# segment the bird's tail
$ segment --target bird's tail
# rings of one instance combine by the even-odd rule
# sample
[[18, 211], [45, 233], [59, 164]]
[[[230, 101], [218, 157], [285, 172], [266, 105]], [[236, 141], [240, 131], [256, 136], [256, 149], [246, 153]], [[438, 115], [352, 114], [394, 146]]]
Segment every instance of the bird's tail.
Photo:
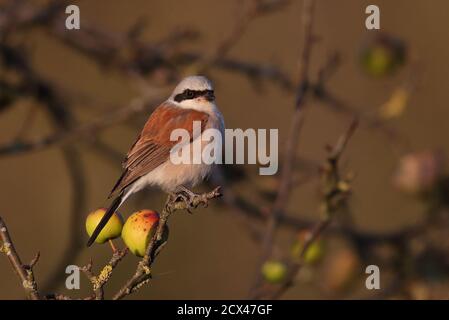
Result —
[[124, 192], [121, 192], [113, 201], [110, 206], [107, 210], [105, 214], [102, 218], [87, 242], [87, 247], [91, 246], [107, 223], [110, 219], [115, 211], [119, 208], [126, 198]]

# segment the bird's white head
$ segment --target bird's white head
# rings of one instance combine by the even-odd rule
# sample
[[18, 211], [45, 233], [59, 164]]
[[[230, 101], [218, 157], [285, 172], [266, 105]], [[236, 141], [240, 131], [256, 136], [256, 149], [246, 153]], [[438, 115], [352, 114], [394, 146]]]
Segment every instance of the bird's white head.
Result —
[[215, 106], [215, 98], [213, 85], [210, 80], [203, 76], [190, 76], [185, 78], [176, 86], [168, 100], [178, 106], [183, 108], [192, 109], [204, 112], [210, 112]]

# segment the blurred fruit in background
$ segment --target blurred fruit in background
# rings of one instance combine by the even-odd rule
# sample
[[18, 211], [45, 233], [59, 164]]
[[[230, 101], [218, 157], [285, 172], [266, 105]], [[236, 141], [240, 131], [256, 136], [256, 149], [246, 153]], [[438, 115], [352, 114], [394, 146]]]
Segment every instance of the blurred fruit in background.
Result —
[[366, 43], [363, 44], [360, 54], [360, 61], [363, 71], [371, 76], [380, 77], [394, 73], [397, 69], [405, 63], [406, 57], [406, 47], [402, 40], [384, 33], [381, 33], [367, 39]]
[[410, 90], [404, 87], [399, 87], [394, 91], [390, 97], [385, 103], [380, 106], [379, 113], [380, 117], [387, 120], [400, 117], [405, 112], [410, 96]]
[[263, 264], [261, 272], [265, 280], [271, 283], [280, 283], [285, 280], [285, 278], [287, 274], [287, 269], [286, 265], [282, 262], [277, 260], [268, 260]]
[[[324, 241], [320, 239], [317, 239], [311, 243], [303, 255], [304, 263], [308, 264], [312, 264], [316, 263], [322, 259], [324, 252]], [[302, 252], [306, 240], [310, 235], [310, 231], [303, 230], [298, 233], [297, 238], [295, 242], [292, 247], [291, 252], [294, 259], [299, 259]]]
[[444, 157], [442, 153], [438, 151], [423, 151], [421, 152], [411, 153], [404, 156], [400, 159], [398, 167], [393, 178], [393, 185], [404, 193], [412, 194], [416, 194], [430, 191], [436, 184], [441, 177], [443, 169]]
[[349, 286], [353, 279], [362, 273], [362, 268], [360, 259], [356, 253], [352, 248], [346, 247], [344, 248], [340, 248], [330, 252], [326, 260], [325, 272], [323, 272], [324, 287], [332, 291], [342, 290]]

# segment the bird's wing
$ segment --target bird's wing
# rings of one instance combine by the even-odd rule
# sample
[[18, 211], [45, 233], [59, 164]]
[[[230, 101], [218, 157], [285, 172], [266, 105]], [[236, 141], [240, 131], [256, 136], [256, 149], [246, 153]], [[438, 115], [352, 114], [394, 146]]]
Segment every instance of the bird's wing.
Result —
[[149, 118], [142, 131], [135, 142], [132, 146], [123, 162], [124, 171], [112, 190], [109, 197], [116, 191], [122, 190], [141, 177], [150, 172], [168, 160], [170, 155], [170, 151], [179, 141], [170, 141], [170, 136], [173, 130], [180, 128], [186, 129], [191, 137], [191, 141], [195, 139], [193, 136], [193, 127], [194, 121], [201, 121], [201, 132], [203, 131], [209, 117], [206, 113], [190, 109], [183, 109], [167, 102], [165, 102], [155, 109]]

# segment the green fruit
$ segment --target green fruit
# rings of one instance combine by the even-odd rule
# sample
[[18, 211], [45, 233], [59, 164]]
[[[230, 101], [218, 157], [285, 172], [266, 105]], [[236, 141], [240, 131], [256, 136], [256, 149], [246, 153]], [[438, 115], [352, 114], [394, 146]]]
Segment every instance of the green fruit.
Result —
[[262, 274], [265, 280], [271, 283], [278, 283], [282, 282], [285, 278], [287, 273], [287, 268], [284, 263], [274, 260], [270, 260], [266, 262], [265, 262], [263, 266], [262, 267]]
[[[324, 253], [324, 244], [322, 240], [318, 239], [311, 243], [307, 249], [304, 254], [303, 259], [306, 264], [312, 264], [318, 262], [323, 257]], [[300, 232], [297, 240], [292, 247], [291, 251], [294, 258], [299, 258], [303, 248], [307, 232]]]
[[384, 34], [369, 40], [362, 49], [361, 56], [361, 64], [364, 71], [371, 76], [378, 77], [384, 76], [395, 72], [405, 61], [405, 47], [401, 40], [388, 36]]
[[[125, 243], [131, 252], [135, 255], [141, 257], [145, 256], [146, 249], [148, 245], [151, 240], [159, 222], [159, 215], [156, 211], [144, 209], [134, 213], [126, 221], [122, 231], [122, 238]], [[165, 230], [163, 236], [168, 237], [168, 229]]]
[[[112, 239], [119, 237], [121, 233], [123, 225], [123, 219], [119, 213], [115, 212], [112, 216], [108, 222], [96, 238], [95, 242], [100, 244]], [[87, 216], [85, 225], [88, 235], [91, 236], [97, 226], [107, 210], [106, 208], [101, 208], [92, 212]]]

